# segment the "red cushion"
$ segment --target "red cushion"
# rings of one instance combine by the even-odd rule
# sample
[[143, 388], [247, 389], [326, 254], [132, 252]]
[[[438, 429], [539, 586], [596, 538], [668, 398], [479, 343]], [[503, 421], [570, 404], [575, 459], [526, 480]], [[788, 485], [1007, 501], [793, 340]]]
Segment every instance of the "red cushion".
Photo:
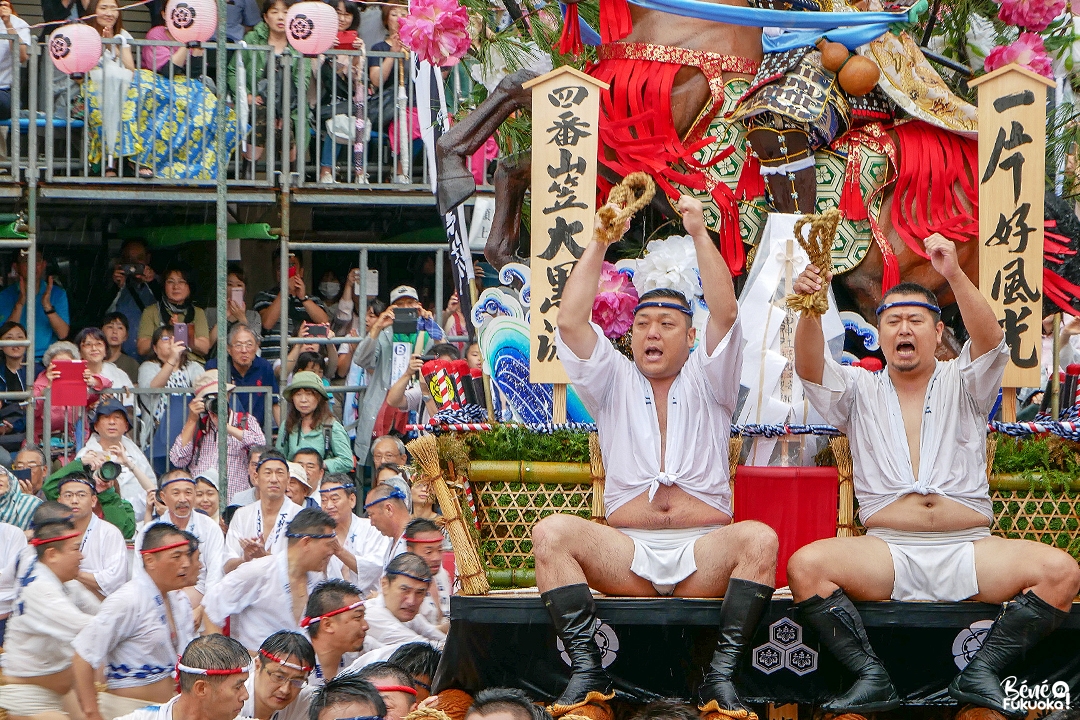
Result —
[[758, 520], [772, 527], [779, 536], [779, 553], [775, 586], [782, 587], [787, 585], [786, 567], [788, 559], [799, 548], [816, 540], [836, 536], [838, 497], [838, 475], [835, 467], [804, 467], [738, 466], [735, 479], [734, 498], [734, 521]]

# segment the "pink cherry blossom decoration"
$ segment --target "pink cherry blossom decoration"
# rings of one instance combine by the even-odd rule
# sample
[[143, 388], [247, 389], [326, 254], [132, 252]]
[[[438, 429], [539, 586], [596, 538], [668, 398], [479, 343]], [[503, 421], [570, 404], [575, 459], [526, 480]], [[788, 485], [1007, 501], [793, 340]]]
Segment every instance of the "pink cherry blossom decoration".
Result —
[[446, 67], [455, 65], [468, 51], [471, 45], [468, 29], [469, 18], [467, 10], [455, 0], [413, 0], [409, 14], [400, 21], [400, 38], [406, 47], [417, 54], [419, 59], [428, 61], [433, 65]]
[[1061, 14], [1065, 8], [1066, 0], [1002, 0], [998, 18], [1005, 23], [1030, 30], [1039, 31], [1043, 30]]
[[618, 271], [612, 263], [603, 262], [598, 291], [592, 310], [592, 320], [601, 326], [607, 338], [618, 338], [627, 332], [633, 324], [633, 310], [638, 302], [638, 292], [627, 274]]
[[1052, 61], [1045, 49], [1042, 38], [1034, 33], [1021, 33], [1015, 42], [1009, 45], [995, 47], [986, 57], [984, 67], [986, 71], [990, 72], [1011, 63], [1015, 63], [1051, 79], [1054, 79]]

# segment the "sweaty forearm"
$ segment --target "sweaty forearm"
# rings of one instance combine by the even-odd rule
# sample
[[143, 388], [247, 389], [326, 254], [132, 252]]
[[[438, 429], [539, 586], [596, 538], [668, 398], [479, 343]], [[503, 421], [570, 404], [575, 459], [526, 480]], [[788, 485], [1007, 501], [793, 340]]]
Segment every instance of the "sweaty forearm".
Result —
[[711, 353], [715, 347], [730, 329], [738, 315], [738, 304], [731, 275], [726, 263], [710, 237], [705, 232], [693, 237], [701, 278], [704, 298], [710, 312], [709, 333], [706, 338], [706, 350]]
[[820, 385], [822, 381], [825, 362], [825, 342], [820, 317], [803, 315], [799, 319], [795, 334], [795, 369], [800, 378], [805, 381]]
[[965, 326], [968, 330], [972, 345], [971, 357], [978, 357], [996, 347], [1002, 341], [1003, 333], [993, 309], [979, 290], [961, 270], [955, 278], [948, 279]]

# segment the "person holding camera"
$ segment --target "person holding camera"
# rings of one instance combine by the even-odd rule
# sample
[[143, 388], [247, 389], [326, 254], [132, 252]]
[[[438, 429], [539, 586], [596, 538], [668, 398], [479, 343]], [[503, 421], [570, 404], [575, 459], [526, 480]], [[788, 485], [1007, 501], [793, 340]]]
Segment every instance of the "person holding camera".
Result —
[[446, 338], [443, 330], [434, 319], [431, 313], [422, 307], [416, 289], [409, 286], [399, 286], [390, 292], [390, 308], [374, 321], [366, 337], [358, 345], [353, 357], [353, 363], [368, 372], [368, 386], [358, 415], [354, 451], [358, 461], [368, 464], [373, 432], [378, 414], [386, 398], [388, 389], [397, 378], [392, 377], [394, 323], [398, 312], [404, 317], [415, 318], [416, 324], [414, 332], [425, 332], [428, 338], [422, 351], [427, 351], [433, 343], [441, 342]]
[[[69, 333], [70, 313], [66, 291], [56, 283], [53, 275], [46, 276], [46, 260], [40, 245], [36, 252], [36, 277], [39, 285], [34, 305], [36, 309], [35, 360], [41, 361], [46, 349], [55, 342], [66, 339]], [[19, 282], [7, 286], [0, 293], [0, 321], [16, 321], [27, 327], [27, 281], [29, 257], [27, 251], [21, 251], [15, 264]]]
[[[195, 394], [188, 406], [187, 418], [179, 434], [174, 441], [169, 454], [170, 461], [175, 467], [186, 468], [193, 476], [218, 466], [218, 369], [212, 369], [202, 373], [194, 382]], [[229, 410], [226, 431], [228, 435], [227, 459], [230, 493], [233, 487], [242, 487], [246, 478], [249, 450], [252, 446], [265, 444], [266, 440], [260, 425], [250, 414]], [[236, 387], [230, 383], [226, 385], [227, 394]]]
[[[158, 303], [163, 289], [154, 270], [150, 265], [151, 255], [144, 240], [132, 238], [125, 241], [120, 250], [120, 256], [115, 264], [111, 278], [118, 291], [106, 312], [122, 314], [126, 320], [126, 330], [138, 326], [145, 309]], [[122, 353], [135, 358], [139, 357], [136, 345], [136, 338], [129, 332], [121, 347]]]
[[94, 431], [85, 445], [76, 455], [84, 464], [97, 472], [106, 480], [116, 480], [118, 491], [122, 497], [130, 503], [137, 517], [142, 517], [146, 507], [146, 493], [157, 488], [157, 478], [151, 465], [136, 443], [126, 436], [131, 427], [129, 411], [116, 397], [108, 396], [99, 402], [91, 417]]

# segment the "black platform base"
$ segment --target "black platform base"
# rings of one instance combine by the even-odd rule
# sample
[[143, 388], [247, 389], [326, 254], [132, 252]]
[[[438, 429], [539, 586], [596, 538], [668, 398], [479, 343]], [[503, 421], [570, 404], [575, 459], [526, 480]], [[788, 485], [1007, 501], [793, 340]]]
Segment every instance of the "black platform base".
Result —
[[[718, 600], [620, 598], [596, 600], [601, 624], [596, 633], [620, 699], [639, 703], [661, 698], [691, 699], [714, 649], [720, 604]], [[487, 687], [507, 686], [521, 688], [538, 700], [551, 701], [565, 685], [569, 672], [539, 596], [452, 597], [450, 632], [435, 683], [436, 690], [455, 688], [471, 693]], [[977, 603], [879, 603], [857, 603], [872, 643], [888, 669], [906, 705], [953, 705], [945, 687], [978, 648], [1000, 606]], [[742, 668], [737, 683], [741, 696], [749, 702], [815, 704], [823, 701], [851, 682], [832, 657], [820, 652], [817, 638], [794, 621], [791, 599], [774, 599]], [[1047, 693], [1055, 683], [1063, 680], [1080, 708], [1080, 604], [1076, 604], [1066, 624], [1007, 672], [1029, 688], [1046, 682]]]

